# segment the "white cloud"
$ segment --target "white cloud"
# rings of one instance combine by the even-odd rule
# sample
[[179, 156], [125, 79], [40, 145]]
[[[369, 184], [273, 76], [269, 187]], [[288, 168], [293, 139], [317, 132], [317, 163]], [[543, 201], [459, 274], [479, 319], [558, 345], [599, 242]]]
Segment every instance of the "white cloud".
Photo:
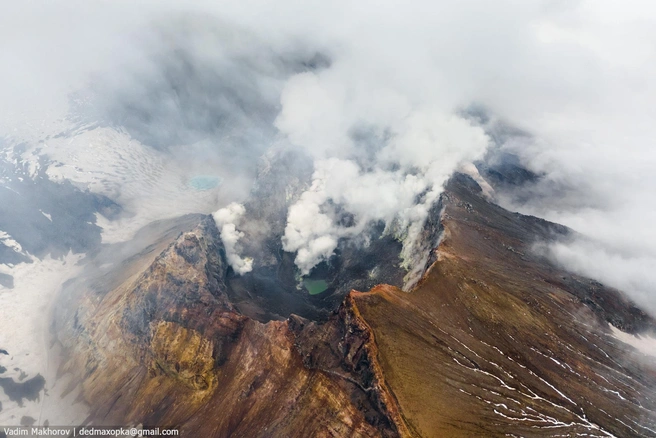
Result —
[[[656, 170], [656, 90], [652, 76], [656, 68], [656, 4], [646, 1], [577, 0], [573, 1], [468, 0], [457, 2], [411, 1], [345, 1], [202, 1], [84, 2], [77, 0], [57, 0], [47, 5], [6, 4], [0, 22], [1, 95], [1, 113], [18, 108], [45, 108], [97, 71], [118, 76], [128, 67], [153, 68], [135, 47], [144, 42], [134, 37], [155, 21], [193, 11], [205, 18], [215, 16], [237, 28], [245, 29], [267, 47], [262, 53], [287, 53], [296, 46], [317, 48], [332, 60], [328, 69], [259, 83], [271, 100], [281, 102], [275, 125], [286, 140], [305, 149], [317, 162], [313, 185], [291, 210], [284, 245], [297, 253], [304, 271], [333, 252], [336, 239], [352, 235], [368, 220], [399, 224], [411, 234], [450, 171], [478, 156], [485, 143], [481, 133], [453, 114], [473, 101], [533, 135], [533, 142], [506, 146], [518, 153], [536, 171], [546, 172], [548, 179], [575, 188], [562, 199], [520, 206], [526, 211], [569, 225], [596, 242], [604, 251], [577, 244], [568, 247], [580, 259], [594, 260], [600, 253], [623, 254], [623, 263], [590, 263], [577, 269], [656, 303], [653, 287], [656, 271], [649, 267], [656, 258], [655, 208]], [[355, 226], [347, 227], [338, 223], [334, 203], [355, 216]], [[229, 33], [235, 48], [253, 46], [239, 32]], [[357, 138], [358, 131], [378, 140], [365, 148]], [[211, 56], [215, 41], [211, 37], [201, 46]], [[417, 204], [412, 197], [428, 189], [428, 195]], [[277, 70], [265, 62], [258, 64], [259, 71]], [[147, 44], [159, 44], [165, 53], [166, 42], [154, 39]], [[556, 252], [563, 261], [570, 260], [564, 251]], [[630, 278], [641, 278], [639, 286]]]

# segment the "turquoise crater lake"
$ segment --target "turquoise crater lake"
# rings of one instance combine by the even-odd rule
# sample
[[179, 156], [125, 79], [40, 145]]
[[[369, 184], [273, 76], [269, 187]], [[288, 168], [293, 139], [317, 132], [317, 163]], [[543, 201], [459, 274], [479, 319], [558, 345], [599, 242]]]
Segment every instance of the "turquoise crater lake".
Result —
[[199, 191], [203, 191], [210, 190], [220, 185], [222, 181], [220, 177], [209, 175], [199, 175], [194, 177], [189, 180], [188, 185], [194, 189]]

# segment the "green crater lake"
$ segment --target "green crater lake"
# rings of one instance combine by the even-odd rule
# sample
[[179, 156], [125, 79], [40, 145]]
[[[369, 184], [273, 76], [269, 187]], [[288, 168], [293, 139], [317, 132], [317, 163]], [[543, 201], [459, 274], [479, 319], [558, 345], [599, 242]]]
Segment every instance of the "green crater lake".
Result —
[[314, 295], [319, 294], [323, 292], [328, 288], [328, 283], [324, 280], [316, 280], [304, 279], [303, 283], [310, 295]]

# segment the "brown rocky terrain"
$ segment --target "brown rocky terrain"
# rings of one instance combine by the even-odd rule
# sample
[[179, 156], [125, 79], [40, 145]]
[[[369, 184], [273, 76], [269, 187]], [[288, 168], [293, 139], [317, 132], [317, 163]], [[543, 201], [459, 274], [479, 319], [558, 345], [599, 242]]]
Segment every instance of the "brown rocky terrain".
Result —
[[[371, 366], [375, 356], [372, 336], [345, 307], [319, 330], [326, 333], [326, 343], [318, 342], [312, 334], [316, 327], [297, 317], [284, 321], [257, 322], [236, 312], [224, 293], [226, 268], [218, 231], [210, 217], [202, 217], [195, 229], [183, 233], [158, 256], [153, 250], [131, 262], [144, 268], [109, 291], [86, 290], [79, 294], [75, 313], [61, 311], [55, 324], [58, 338], [67, 353], [60, 374], [71, 373], [82, 386], [82, 398], [92, 408], [89, 420], [95, 424], [139, 424], [181, 427], [182, 433], [202, 436], [398, 436], [398, 412], [380, 371]], [[318, 357], [314, 366], [300, 353], [306, 349]]]
[[535, 242], [548, 241], [567, 230], [541, 220], [508, 212], [476, 195], [477, 187], [465, 176], [452, 180], [444, 197], [444, 237], [438, 248], [437, 260], [420, 286], [409, 294], [392, 287], [380, 286], [367, 293], [353, 293], [352, 299], [374, 333], [383, 372], [410, 430], [421, 436], [656, 436], [655, 363], [639, 359], [630, 348], [609, 335], [608, 322], [628, 331], [653, 330], [653, 321], [615, 291], [558, 269], [531, 251]]
[[227, 285], [228, 269], [218, 232], [210, 216], [187, 217], [183, 223], [159, 230], [154, 244], [143, 245], [112, 270], [70, 284], [54, 315], [53, 332], [64, 353], [59, 373], [75, 376], [70, 389], [79, 384], [81, 398], [90, 408], [89, 421], [95, 424], [139, 424], [180, 427], [182, 436], [248, 437], [368, 436], [656, 436], [656, 367], [640, 354], [611, 335], [608, 323], [633, 334], [655, 329], [654, 321], [614, 290], [556, 267], [534, 250], [539, 243], [567, 237], [569, 230], [536, 218], [511, 213], [488, 201], [471, 178], [457, 174], [449, 183], [442, 198], [441, 226], [444, 232], [421, 283], [410, 293], [382, 284], [367, 292], [349, 292], [327, 319], [313, 320], [291, 314], [287, 319], [259, 320], [240, 312], [247, 289], [240, 294], [241, 306], [232, 303]]

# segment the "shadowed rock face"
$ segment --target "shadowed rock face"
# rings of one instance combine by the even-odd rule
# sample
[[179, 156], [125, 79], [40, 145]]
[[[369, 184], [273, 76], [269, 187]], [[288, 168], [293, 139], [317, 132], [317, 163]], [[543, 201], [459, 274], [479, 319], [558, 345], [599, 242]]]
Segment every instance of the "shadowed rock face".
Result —
[[[116, 218], [121, 212], [121, 207], [107, 197], [80, 190], [67, 181], [61, 183], [50, 180], [46, 171], [51, 162], [45, 155], [41, 157], [36, 171], [30, 168], [30, 164], [22, 161], [21, 156], [25, 149], [24, 145], [16, 145], [8, 156], [0, 159], [0, 231], [5, 232], [23, 248], [20, 252], [0, 241], [0, 263], [13, 264], [32, 262], [28, 254], [41, 258], [50, 255], [54, 258], [61, 257], [68, 253], [97, 252], [101, 246], [101, 228], [96, 225], [96, 212], [108, 218]], [[9, 288], [14, 281], [5, 277], [0, 283]]]
[[[563, 271], [531, 251], [535, 243], [568, 237], [569, 229], [539, 219], [508, 212], [484, 199], [475, 181], [458, 174], [450, 182], [427, 228], [426, 239], [432, 239], [435, 230], [443, 230], [443, 240], [427, 259], [432, 263], [418, 287], [409, 293], [388, 285], [375, 286], [370, 292], [330, 293], [330, 299], [315, 303], [295, 287], [284, 292], [321, 316], [315, 319], [293, 314], [283, 321], [260, 316], [267, 311], [266, 291], [251, 290], [266, 283], [242, 281], [239, 292], [225, 262], [224, 250], [212, 218], [205, 216], [186, 217], [189, 231], [176, 235], [172, 226], [114, 270], [72, 283], [55, 314], [54, 332], [66, 355], [59, 372], [72, 374], [95, 424], [139, 424], [180, 427], [182, 436], [542, 436], [564, 435], [614, 436], [656, 436], [656, 369], [609, 333], [608, 322], [631, 333], [655, 329], [654, 321], [614, 290]], [[348, 278], [351, 262], [337, 257], [338, 274]], [[249, 293], [254, 297], [256, 311], [247, 306]]]

